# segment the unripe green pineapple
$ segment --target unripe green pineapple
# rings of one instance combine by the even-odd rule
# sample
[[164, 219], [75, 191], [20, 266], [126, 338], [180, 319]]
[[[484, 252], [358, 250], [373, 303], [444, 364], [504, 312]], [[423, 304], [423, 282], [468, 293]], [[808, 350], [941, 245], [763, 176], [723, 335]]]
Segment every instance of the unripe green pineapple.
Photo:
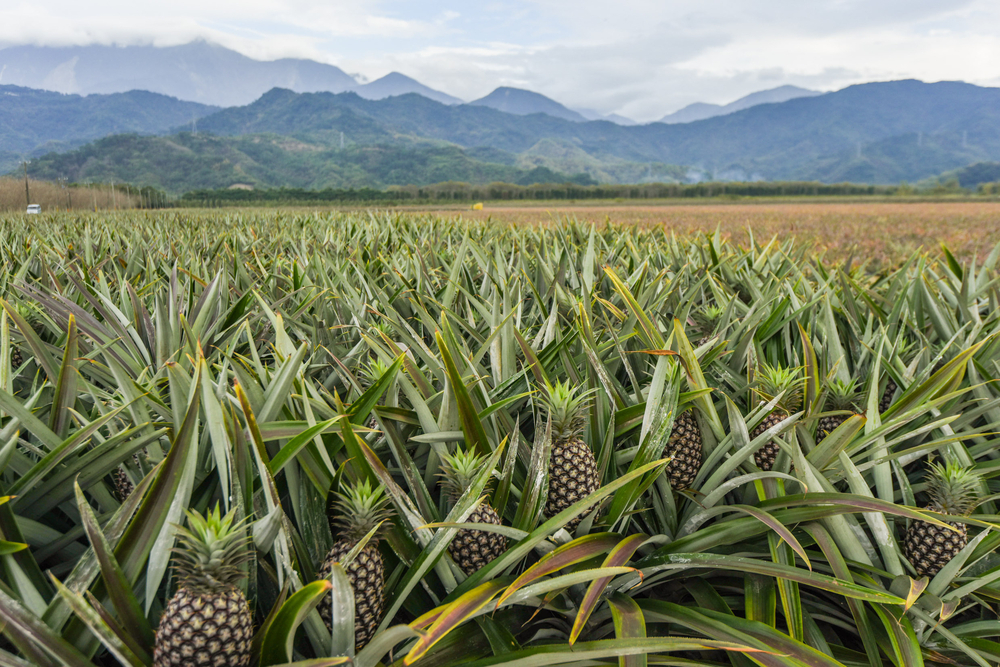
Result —
[[[552, 429], [552, 444], [549, 468], [549, 485], [547, 499], [543, 513], [550, 518], [573, 504], [595, 492], [600, 486], [596, 460], [590, 448], [580, 437], [587, 420], [586, 413], [589, 400], [589, 394], [578, 394], [578, 389], [562, 382], [549, 387], [545, 401]], [[582, 521], [582, 514], [565, 527], [571, 531]]]
[[[461, 529], [447, 548], [453, 559], [467, 575], [471, 575], [501, 555], [506, 550], [507, 540], [505, 536], [491, 532], [467, 529]], [[457, 500], [470, 486], [480, 471], [486, 458], [472, 452], [459, 449], [454, 454], [445, 456], [443, 463], [444, 473], [443, 484], [452, 500]], [[482, 501], [465, 522], [483, 524], [502, 525], [501, 517], [489, 503]]]
[[10, 360], [11, 368], [14, 370], [18, 369], [24, 362], [24, 358], [19, 346], [15, 344], [12, 344], [10, 352]]
[[[830, 410], [835, 411], [849, 411], [854, 412], [858, 409], [857, 404], [860, 398], [855, 381], [834, 380], [828, 384], [829, 393], [827, 403]], [[849, 415], [839, 414], [837, 415], [827, 415], [819, 418], [817, 426], [816, 443], [822, 442], [825, 438], [848, 419]]]
[[[957, 532], [924, 521], [914, 520], [906, 532], [904, 548], [905, 555], [920, 576], [934, 576], [968, 544], [967, 524], [956, 522], [949, 523]], [[943, 514], [964, 517], [970, 515], [978, 503], [978, 486], [981, 478], [973, 469], [950, 463], [944, 466], [931, 463], [926, 480], [930, 502], [925, 509]]]
[[[775, 408], [750, 434], [752, 440], [781, 422], [801, 406], [802, 392], [801, 367], [790, 368], [778, 367], [763, 364], [758, 372], [759, 385], [755, 391], [759, 396], [762, 403], [768, 402], [783, 392], [783, 396]], [[770, 440], [754, 453], [755, 465], [762, 470], [771, 471], [781, 448], [774, 440]]]
[[250, 664], [253, 629], [251, 613], [244, 593], [235, 586], [245, 575], [240, 566], [250, 558], [249, 540], [241, 523], [234, 524], [234, 512], [221, 517], [218, 506], [204, 516], [194, 511], [188, 512], [188, 530], [178, 526], [179, 547], [175, 549], [175, 567], [180, 587], [166, 605], [156, 634], [153, 667], [241, 667]]
[[879, 402], [879, 410], [880, 414], [888, 410], [891, 405], [896, 392], [899, 386], [891, 376], [887, 380], [885, 388]]
[[699, 425], [692, 408], [683, 412], [676, 418], [667, 444], [664, 450], [664, 458], [670, 457], [671, 459], [666, 468], [666, 473], [672, 488], [676, 490], [688, 489], [700, 470], [703, 460], [703, 441]]
[[[320, 569], [320, 578], [329, 578], [334, 564], [341, 563], [351, 550], [374, 528], [388, 518], [387, 499], [381, 486], [375, 488], [366, 480], [347, 488], [344, 493], [336, 494], [333, 504], [331, 522], [340, 532], [339, 538], [327, 555]], [[385, 604], [385, 569], [383, 557], [378, 547], [379, 540], [377, 533], [344, 569], [354, 591], [355, 611], [355, 646], [360, 651], [372, 638], [381, 620]], [[326, 599], [320, 606], [320, 615], [329, 628], [332, 623], [332, 600]]]

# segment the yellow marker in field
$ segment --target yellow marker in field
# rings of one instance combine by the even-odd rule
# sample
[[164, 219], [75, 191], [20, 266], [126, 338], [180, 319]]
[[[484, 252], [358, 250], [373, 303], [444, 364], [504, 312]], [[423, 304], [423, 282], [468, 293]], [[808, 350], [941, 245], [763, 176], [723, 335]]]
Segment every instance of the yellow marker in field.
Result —
[[483, 203], [481, 202], [473, 205], [472, 209], [475, 210], [483, 210]]

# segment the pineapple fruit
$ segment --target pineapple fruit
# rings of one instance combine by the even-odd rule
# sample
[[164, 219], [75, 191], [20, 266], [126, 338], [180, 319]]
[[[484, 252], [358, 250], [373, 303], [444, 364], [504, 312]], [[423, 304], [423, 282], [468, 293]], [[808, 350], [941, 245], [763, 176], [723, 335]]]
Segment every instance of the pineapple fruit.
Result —
[[[948, 522], [957, 532], [926, 522], [917, 520], [912, 522], [905, 535], [904, 552], [919, 576], [934, 576], [968, 544], [968, 536], [966, 523]], [[927, 479], [927, 492], [931, 500], [925, 509], [942, 514], [963, 517], [968, 516], [976, 506], [978, 499], [977, 489], [981, 477], [972, 469], [950, 463], [944, 466], [931, 463]]]
[[[448, 547], [450, 555], [466, 575], [471, 575], [506, 551], [507, 541], [506, 536], [481, 530], [462, 529], [457, 534]], [[484, 463], [484, 457], [478, 456], [473, 452], [459, 449], [453, 454], [446, 456], [443, 461], [444, 473], [443, 484], [452, 500], [457, 500], [471, 485]], [[471, 523], [501, 525], [501, 518], [495, 509], [487, 502], [483, 500], [465, 521]]]
[[[760, 381], [756, 390], [762, 402], [768, 402], [779, 394], [784, 394], [776, 407], [750, 434], [752, 440], [785, 419], [800, 407], [802, 395], [801, 376], [801, 368], [787, 368], [763, 364], [758, 373]], [[781, 448], [774, 440], [770, 440], [754, 453], [755, 465], [762, 470], [771, 471]]]
[[188, 530], [178, 526], [179, 548], [175, 549], [175, 567], [180, 587], [166, 605], [156, 634], [153, 667], [242, 667], [250, 664], [253, 629], [252, 616], [245, 595], [236, 585], [245, 575], [240, 566], [250, 559], [251, 553], [242, 525], [234, 522], [234, 512], [221, 517], [218, 507], [204, 516], [194, 511], [188, 512]]
[[[830, 410], [839, 411], [849, 411], [854, 412], [858, 409], [857, 404], [859, 397], [857, 389], [857, 383], [853, 381], [834, 380], [828, 384], [828, 405]], [[819, 418], [817, 426], [816, 443], [822, 442], [825, 438], [848, 419], [849, 415], [839, 414], [837, 415], [827, 415]]]
[[[374, 528], [388, 518], [387, 499], [381, 486], [375, 488], [366, 480], [347, 488], [344, 493], [336, 494], [333, 504], [331, 522], [340, 532], [339, 538], [327, 555], [320, 569], [320, 578], [328, 579], [334, 564], [341, 563], [350, 551]], [[378, 538], [376, 534], [344, 569], [354, 591], [355, 611], [355, 643], [358, 650], [364, 647], [373, 637], [383, 614], [385, 603], [385, 569], [383, 557], [378, 547]], [[332, 624], [332, 602], [328, 598], [320, 606], [320, 615], [329, 628]]]
[[[134, 489], [133, 483], [124, 465], [121, 465], [112, 473], [117, 496], [120, 502], [124, 502], [132, 493]], [[133, 460], [136, 467], [141, 469], [138, 452], [133, 453]]]
[[[549, 487], [544, 513], [549, 519], [573, 504], [595, 492], [600, 486], [596, 460], [590, 447], [579, 437], [586, 423], [587, 394], [578, 395], [578, 389], [566, 382], [549, 387], [545, 400], [552, 429], [552, 445], [549, 469]], [[573, 531], [582, 519], [581, 515], [566, 525], [567, 530]]]
[[675, 420], [668, 442], [664, 451], [664, 457], [672, 458], [665, 469], [672, 488], [676, 490], [688, 489], [700, 470], [703, 459], [703, 446], [702, 435], [692, 408], [681, 413]]
[[898, 386], [894, 379], [890, 376], [887, 381], [879, 403], [879, 410], [880, 414], [886, 412], [892, 404]]

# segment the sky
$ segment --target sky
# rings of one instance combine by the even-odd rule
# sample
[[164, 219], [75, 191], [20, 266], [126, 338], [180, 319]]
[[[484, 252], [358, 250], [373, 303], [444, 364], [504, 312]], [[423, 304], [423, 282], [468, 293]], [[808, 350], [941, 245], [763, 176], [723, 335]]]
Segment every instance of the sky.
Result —
[[835, 90], [855, 83], [906, 78], [928, 81], [957, 80], [1000, 87], [1000, 2], [990, 0], [830, 0], [697, 0], [481, 0], [474, 2], [395, 0], [173, 0], [159, 3], [114, 0], [3, 0], [0, 45], [181, 44], [201, 37], [257, 58], [304, 57], [336, 65], [365, 81], [396, 70], [466, 101], [482, 97], [500, 85], [535, 90], [571, 107], [620, 114], [641, 121], [655, 120], [692, 102], [727, 103], [752, 92], [789, 84], [820, 90]]

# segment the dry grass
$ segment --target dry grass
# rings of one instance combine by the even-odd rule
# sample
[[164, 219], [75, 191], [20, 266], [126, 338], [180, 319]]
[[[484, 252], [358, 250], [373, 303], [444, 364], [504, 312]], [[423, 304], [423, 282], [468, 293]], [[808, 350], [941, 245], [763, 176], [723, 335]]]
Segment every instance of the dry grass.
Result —
[[[71, 210], [102, 210], [135, 208], [139, 203], [139, 197], [134, 195], [129, 197], [121, 187], [116, 187], [113, 193], [108, 186], [71, 186], [64, 189], [59, 184], [29, 179], [29, 187], [32, 203], [41, 205], [43, 212]], [[26, 208], [25, 189], [23, 179], [9, 178], [0, 178], [0, 211], [24, 212]]]
[[[747, 244], [749, 228], [758, 242], [795, 237], [801, 242], [812, 243], [830, 258], [869, 259], [877, 264], [894, 262], [920, 248], [936, 251], [942, 243], [960, 257], [983, 256], [1000, 242], [1000, 202], [878, 202], [864, 203], [856, 202], [784, 202], [713, 204], [618, 205], [487, 206], [481, 211], [462, 211], [459, 215], [468, 219], [529, 224], [539, 224], [570, 217], [587, 222], [605, 222], [645, 226], [663, 225], [680, 234], [720, 229], [722, 234], [741, 244]], [[457, 215], [453, 209], [438, 211], [443, 215]]]

